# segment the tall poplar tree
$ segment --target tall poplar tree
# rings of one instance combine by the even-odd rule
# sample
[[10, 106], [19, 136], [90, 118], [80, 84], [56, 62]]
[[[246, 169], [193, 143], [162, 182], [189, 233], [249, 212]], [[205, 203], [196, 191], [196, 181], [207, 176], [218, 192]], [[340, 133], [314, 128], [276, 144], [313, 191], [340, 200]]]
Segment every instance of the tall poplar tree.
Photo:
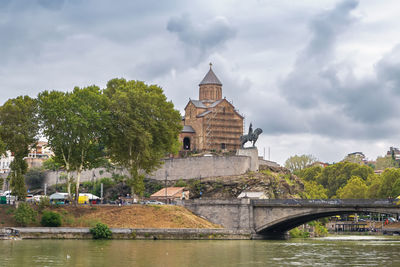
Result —
[[20, 96], [13, 99], [9, 99], [4, 105], [0, 107], [0, 139], [2, 139], [5, 145], [5, 149], [10, 151], [14, 154], [14, 159], [10, 166], [11, 170], [10, 175], [10, 185], [13, 194], [17, 196], [19, 200], [25, 200], [27, 192], [24, 179], [24, 175], [27, 170], [27, 164], [24, 159], [28, 155], [30, 147], [34, 147], [37, 141], [38, 129], [39, 131], [37, 115], [37, 101], [27, 96]]
[[139, 81], [127, 81], [124, 79], [113, 79], [108, 82], [107, 87], [104, 91], [109, 100], [110, 122], [108, 129], [107, 149], [110, 155], [112, 161], [128, 169], [130, 174], [130, 178], [128, 184], [132, 190], [132, 194], [143, 195], [144, 187], [143, 179], [145, 174], [151, 172], [161, 164], [161, 159], [169, 153], [174, 153], [179, 149], [178, 136], [182, 128], [181, 123], [181, 117], [179, 112], [175, 110], [172, 102], [168, 101], [161, 88], [155, 85], [148, 85]]

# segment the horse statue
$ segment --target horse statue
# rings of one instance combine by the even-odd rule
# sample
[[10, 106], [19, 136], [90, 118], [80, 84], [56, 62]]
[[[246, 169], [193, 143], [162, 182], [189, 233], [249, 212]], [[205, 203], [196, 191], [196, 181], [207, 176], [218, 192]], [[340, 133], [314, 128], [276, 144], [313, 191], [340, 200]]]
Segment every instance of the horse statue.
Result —
[[253, 143], [253, 147], [255, 147], [255, 144], [257, 140], [259, 135], [263, 132], [261, 128], [256, 128], [253, 133], [252, 126], [251, 122], [249, 128], [249, 132], [247, 135], [243, 135], [240, 137], [241, 147], [242, 148], [244, 148], [244, 144], [250, 141], [251, 142]]

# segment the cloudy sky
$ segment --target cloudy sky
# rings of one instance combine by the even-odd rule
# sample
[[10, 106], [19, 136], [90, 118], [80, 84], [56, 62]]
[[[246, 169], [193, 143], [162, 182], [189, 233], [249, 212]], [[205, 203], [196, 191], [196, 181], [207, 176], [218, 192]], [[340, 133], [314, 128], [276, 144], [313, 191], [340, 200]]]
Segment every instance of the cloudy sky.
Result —
[[390, 146], [400, 146], [400, 5], [398, 1], [352, 0], [299, 1], [287, 0], [206, 1], [154, 0], [0, 0], [0, 104], [13, 97], [26, 94], [34, 97], [42, 90], [70, 90], [75, 86], [98, 85], [103, 88], [107, 81], [116, 77], [139, 80], [161, 86], [167, 96], [182, 113], [189, 98], [198, 99], [198, 85], [208, 70], [208, 63], [213, 62], [213, 69], [223, 84], [223, 94], [246, 116], [246, 127], [250, 122], [264, 130], [258, 144], [260, 156], [270, 148], [270, 159], [282, 163], [293, 154], [311, 154], [325, 162], [337, 162], [350, 152], [363, 151], [370, 160], [384, 154]]

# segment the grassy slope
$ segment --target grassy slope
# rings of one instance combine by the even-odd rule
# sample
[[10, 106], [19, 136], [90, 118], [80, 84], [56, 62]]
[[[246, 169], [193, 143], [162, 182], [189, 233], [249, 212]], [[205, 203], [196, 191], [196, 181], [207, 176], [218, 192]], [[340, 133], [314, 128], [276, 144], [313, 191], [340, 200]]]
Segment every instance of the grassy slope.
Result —
[[[70, 206], [52, 207], [51, 210], [60, 213], [63, 219], [62, 226], [69, 227], [92, 227], [95, 223], [100, 222], [106, 223], [109, 227], [122, 228], [220, 228], [220, 226], [211, 223], [193, 214], [189, 211], [182, 207], [166, 205], [159, 206], [153, 205], [134, 205], [130, 206], [124, 206], [120, 207], [116, 206], [80, 206], [76, 207]], [[17, 226], [11, 213], [12, 207], [2, 205], [0, 208], [0, 227]], [[28, 226], [40, 226], [40, 214], [36, 221]]]

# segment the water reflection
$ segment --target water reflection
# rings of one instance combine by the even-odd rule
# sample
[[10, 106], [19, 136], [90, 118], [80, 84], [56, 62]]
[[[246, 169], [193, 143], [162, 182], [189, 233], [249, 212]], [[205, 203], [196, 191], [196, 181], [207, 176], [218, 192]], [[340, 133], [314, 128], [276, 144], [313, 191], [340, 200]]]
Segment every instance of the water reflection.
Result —
[[334, 265], [370, 266], [383, 265], [400, 266], [400, 261], [398, 254], [400, 247], [400, 239], [394, 239], [370, 237], [352, 237], [340, 236], [319, 239], [278, 241], [165, 241], [161, 240], [153, 241], [125, 240], [103, 241], [79, 240], [40, 240], [0, 241], [0, 266], [319, 266]]

